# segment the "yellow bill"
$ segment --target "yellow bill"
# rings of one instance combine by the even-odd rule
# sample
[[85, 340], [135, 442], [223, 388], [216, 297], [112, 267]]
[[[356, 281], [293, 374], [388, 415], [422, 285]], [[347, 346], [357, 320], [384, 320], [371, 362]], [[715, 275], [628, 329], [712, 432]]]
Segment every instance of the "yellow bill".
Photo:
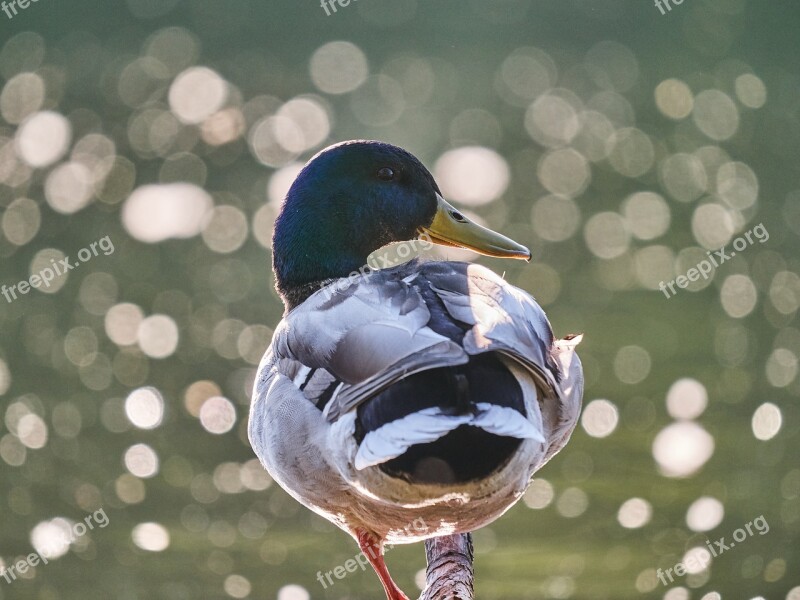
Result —
[[430, 226], [421, 228], [420, 234], [428, 237], [430, 241], [441, 245], [465, 248], [487, 256], [531, 260], [531, 254], [528, 248], [517, 243], [509, 238], [475, 223], [466, 218], [463, 214], [447, 202], [442, 196], [437, 194], [438, 206], [434, 219]]

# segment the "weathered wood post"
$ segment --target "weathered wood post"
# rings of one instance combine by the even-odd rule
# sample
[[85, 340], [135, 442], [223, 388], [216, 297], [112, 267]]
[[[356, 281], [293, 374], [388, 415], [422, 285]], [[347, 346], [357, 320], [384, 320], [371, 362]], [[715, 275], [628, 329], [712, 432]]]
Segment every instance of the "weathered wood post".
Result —
[[474, 600], [474, 571], [473, 566], [474, 554], [471, 534], [457, 534], [427, 540], [425, 544], [428, 563], [426, 577], [426, 587], [419, 600]]

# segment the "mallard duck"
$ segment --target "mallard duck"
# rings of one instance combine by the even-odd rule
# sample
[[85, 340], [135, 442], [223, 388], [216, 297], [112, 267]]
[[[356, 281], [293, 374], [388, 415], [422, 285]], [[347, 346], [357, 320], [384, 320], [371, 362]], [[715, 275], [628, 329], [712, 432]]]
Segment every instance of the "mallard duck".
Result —
[[329, 147], [312, 158], [293, 182], [276, 220], [273, 237], [273, 264], [276, 287], [287, 308], [257, 372], [248, 431], [253, 449], [276, 482], [301, 503], [353, 536], [374, 568], [390, 600], [408, 600], [390, 576], [383, 559], [384, 544], [401, 544], [475, 530], [496, 520], [522, 497], [534, 473], [566, 444], [578, 420], [583, 386], [582, 367], [575, 351], [580, 335], [556, 340], [543, 310], [532, 297], [481, 265], [458, 262], [413, 260], [381, 271], [365, 267], [370, 254], [388, 244], [424, 238], [435, 243], [466, 248], [488, 256], [531, 260], [529, 249], [475, 223], [445, 201], [433, 176], [417, 158], [399, 147], [375, 141], [352, 141]]

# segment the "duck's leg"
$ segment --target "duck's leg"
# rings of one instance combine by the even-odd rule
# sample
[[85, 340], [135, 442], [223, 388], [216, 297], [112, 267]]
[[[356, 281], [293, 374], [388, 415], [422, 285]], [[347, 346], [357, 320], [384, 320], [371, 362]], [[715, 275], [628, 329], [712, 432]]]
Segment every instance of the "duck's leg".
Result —
[[363, 529], [356, 529], [357, 539], [360, 548], [372, 566], [381, 581], [386, 593], [387, 600], [409, 600], [407, 596], [402, 592], [392, 579], [387, 567], [383, 558], [383, 551], [381, 541], [373, 534]]

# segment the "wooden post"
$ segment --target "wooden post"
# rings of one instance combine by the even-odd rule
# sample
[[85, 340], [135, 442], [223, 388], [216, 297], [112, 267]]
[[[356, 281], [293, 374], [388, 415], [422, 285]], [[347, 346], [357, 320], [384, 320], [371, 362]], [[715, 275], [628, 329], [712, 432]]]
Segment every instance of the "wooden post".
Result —
[[474, 600], [474, 573], [473, 564], [474, 556], [471, 533], [434, 538], [426, 541], [425, 545], [428, 564], [426, 578], [426, 587], [419, 600]]

